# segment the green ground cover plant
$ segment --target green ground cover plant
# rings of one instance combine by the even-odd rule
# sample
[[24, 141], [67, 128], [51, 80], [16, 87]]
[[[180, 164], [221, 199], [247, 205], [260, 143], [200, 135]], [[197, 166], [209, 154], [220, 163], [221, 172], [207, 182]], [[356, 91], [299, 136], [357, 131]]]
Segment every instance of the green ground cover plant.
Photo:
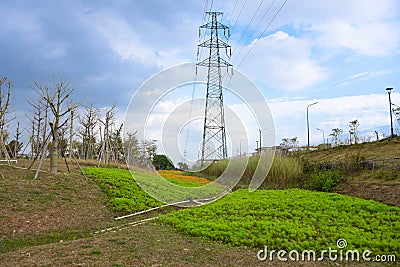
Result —
[[[98, 181], [101, 188], [110, 198], [108, 205], [119, 211], [136, 212], [159, 206], [165, 203], [155, 199], [145, 192], [141, 188], [136, 182], [138, 179], [142, 184], [146, 184], [149, 188], [155, 190], [159, 197], [166, 200], [163, 202], [173, 203], [191, 198], [196, 199], [208, 198], [212, 196], [218, 195], [226, 189], [216, 184], [209, 184], [200, 189], [198, 184], [194, 181], [182, 181], [177, 178], [166, 178], [170, 183], [165, 182], [161, 184], [157, 175], [149, 173], [135, 172], [130, 172], [129, 170], [119, 169], [97, 168], [85, 168], [84, 170], [87, 175]], [[173, 184], [178, 185], [178, 190], [172, 188]]]
[[115, 209], [119, 211], [124, 210], [130, 212], [135, 212], [162, 205], [162, 203], [151, 197], [138, 186], [128, 170], [105, 168], [84, 168], [84, 172], [90, 177], [98, 181], [100, 187], [110, 198], [107, 204]]
[[345, 249], [371, 250], [373, 255], [382, 254], [393, 254], [400, 258], [400, 208], [382, 204], [378, 202], [345, 196], [333, 193], [317, 192], [299, 189], [290, 189], [288, 190], [259, 190], [251, 193], [246, 190], [238, 190], [208, 205], [173, 212], [160, 216], [159, 221], [164, 224], [172, 225], [178, 230], [190, 235], [201, 236], [214, 240], [235, 245], [262, 248], [267, 245], [270, 250], [278, 250], [282, 249], [289, 251], [293, 249], [301, 251], [306, 249], [320, 251], [330, 248], [337, 249], [336, 241], [341, 238], [347, 239], [348, 245]]

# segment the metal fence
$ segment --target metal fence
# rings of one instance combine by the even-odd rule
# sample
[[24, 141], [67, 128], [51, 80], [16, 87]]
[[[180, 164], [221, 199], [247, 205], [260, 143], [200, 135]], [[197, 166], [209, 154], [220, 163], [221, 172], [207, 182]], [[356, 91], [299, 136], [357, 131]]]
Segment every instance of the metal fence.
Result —
[[380, 158], [361, 161], [334, 162], [309, 163], [304, 166], [305, 171], [316, 169], [323, 170], [332, 170], [351, 171], [370, 170], [374, 173], [378, 169], [384, 170], [395, 171], [395, 172], [400, 171], [400, 157], [394, 157], [392, 158]]

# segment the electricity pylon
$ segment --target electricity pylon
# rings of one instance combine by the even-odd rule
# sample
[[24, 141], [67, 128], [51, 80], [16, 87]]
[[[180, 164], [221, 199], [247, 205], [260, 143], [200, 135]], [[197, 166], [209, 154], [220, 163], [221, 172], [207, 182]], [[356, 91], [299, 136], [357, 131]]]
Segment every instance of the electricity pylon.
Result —
[[225, 128], [224, 110], [222, 86], [222, 79], [221, 68], [227, 68], [233, 66], [221, 57], [220, 49], [225, 49], [226, 56], [230, 58], [231, 52], [230, 45], [220, 39], [219, 35], [219, 31], [223, 30], [223, 35], [228, 40], [230, 33], [229, 29], [230, 28], [217, 21], [218, 16], [224, 14], [221, 12], [205, 12], [209, 17], [209, 21], [205, 24], [199, 27], [199, 34], [201, 34], [201, 30], [207, 30], [210, 32], [209, 39], [203, 42], [198, 45], [198, 56], [200, 48], [208, 48], [208, 57], [197, 63], [197, 66], [201, 66], [209, 68], [208, 69], [206, 95], [205, 112], [201, 157], [201, 165], [208, 161], [213, 161], [227, 158], [227, 152]]

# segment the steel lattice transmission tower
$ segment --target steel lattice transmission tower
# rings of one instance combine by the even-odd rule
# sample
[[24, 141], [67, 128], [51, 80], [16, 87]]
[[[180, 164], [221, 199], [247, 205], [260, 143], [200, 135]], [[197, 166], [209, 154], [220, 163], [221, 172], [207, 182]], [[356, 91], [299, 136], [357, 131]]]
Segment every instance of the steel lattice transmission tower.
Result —
[[224, 111], [222, 84], [222, 76], [221, 69], [233, 66], [221, 57], [220, 49], [225, 49], [226, 56], [230, 58], [231, 52], [230, 45], [220, 39], [219, 31], [223, 31], [224, 37], [228, 40], [230, 33], [229, 28], [218, 21], [218, 16], [222, 15], [222, 12], [205, 12], [209, 17], [209, 21], [205, 24], [199, 27], [199, 35], [203, 29], [210, 32], [209, 39], [199, 44], [197, 49], [208, 48], [208, 57], [197, 63], [197, 66], [208, 67], [205, 113], [202, 144], [201, 159], [201, 164], [210, 161], [218, 160], [227, 158], [227, 152], [225, 128]]

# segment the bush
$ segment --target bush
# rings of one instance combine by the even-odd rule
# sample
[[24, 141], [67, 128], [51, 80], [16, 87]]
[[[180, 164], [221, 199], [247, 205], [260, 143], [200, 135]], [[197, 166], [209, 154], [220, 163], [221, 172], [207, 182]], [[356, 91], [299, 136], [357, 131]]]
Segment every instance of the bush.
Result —
[[321, 171], [323, 172], [318, 172], [312, 175], [311, 180], [311, 181], [308, 185], [308, 189], [319, 191], [328, 192], [330, 192], [332, 188], [338, 184], [342, 178], [342, 176], [340, 173], [333, 171]]
[[167, 156], [163, 155], [155, 155], [153, 160], [153, 164], [157, 171], [158, 170], [174, 170], [175, 168], [175, 167], [172, 162]]

